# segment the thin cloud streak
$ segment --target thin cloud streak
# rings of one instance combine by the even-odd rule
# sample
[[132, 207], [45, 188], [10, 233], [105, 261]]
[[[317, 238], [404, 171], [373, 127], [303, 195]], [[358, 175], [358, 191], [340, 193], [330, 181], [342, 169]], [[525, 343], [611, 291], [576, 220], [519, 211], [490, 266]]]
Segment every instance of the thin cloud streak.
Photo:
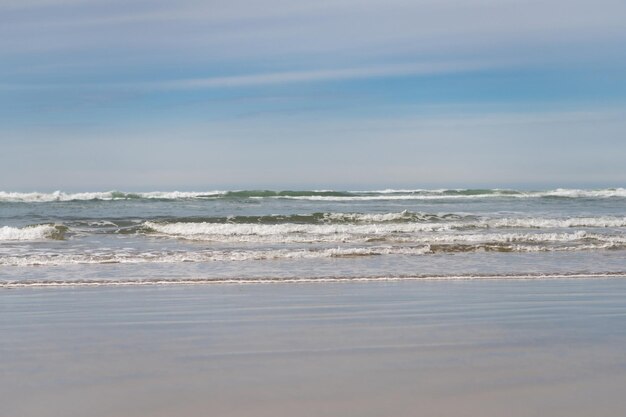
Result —
[[115, 89], [119, 88], [146, 91], [181, 90], [246, 87], [314, 82], [354, 80], [389, 77], [416, 76], [472, 72], [491, 69], [501, 69], [509, 66], [514, 63], [499, 63], [487, 61], [457, 61], [453, 62], [431, 62], [334, 69], [294, 71], [287, 71], [241, 75], [169, 80], [150, 82], [123, 83], [29, 84], [0, 84], [0, 90], [6, 91], [48, 89], [62, 89], [74, 87]]
[[622, 182], [626, 175], [626, 116], [626, 57], [623, 46], [626, 39], [626, 2], [622, 0], [531, 0], [334, 0], [315, 2], [231, 0], [227, 2], [185, 0], [0, 0], [0, 172], [0, 184], [13, 189], [64, 184], [88, 188], [120, 184], [189, 186], [218, 180], [247, 187], [251, 181], [269, 185], [281, 183], [335, 185], [341, 182], [383, 187], [425, 180], [449, 185], [462, 180], [475, 183], [504, 182]]
[[157, 83], [150, 83], [145, 86], [160, 89], [183, 89], [258, 86], [276, 84], [361, 79], [386, 77], [413, 76], [466, 72], [493, 68], [494, 64], [486, 62], [452, 62], [450, 63], [423, 63], [337, 69], [326, 70], [292, 71], [232, 76], [184, 79]]
[[[623, 1], [603, 0], [592, 4], [581, 0], [567, 1], [532, 2], [523, 6], [513, 1], [470, 0], [418, 1], [394, 0], [385, 2], [375, 1], [337, 0], [312, 4], [281, 0], [265, 2], [234, 1], [221, 3], [184, 0], [176, 2], [158, 1], [96, 1], [76, 3], [76, 7], [43, 8], [32, 12], [8, 13], [0, 18], [0, 51], [13, 55], [18, 60], [29, 54], [58, 53], [73, 55], [75, 59], [92, 59], [104, 50], [128, 53], [133, 57], [140, 50], [148, 57], [157, 57], [162, 53], [184, 55], [185, 50], [193, 53], [185, 59], [205, 57], [213, 63], [222, 59], [241, 59], [277, 57], [283, 58], [289, 54], [298, 54], [298, 59], [307, 54], [341, 54], [333, 59], [345, 59], [346, 54], [384, 58], [391, 53], [474, 53], [479, 50], [494, 56], [517, 46], [542, 49], [545, 45], [557, 47], [583, 41], [599, 46], [609, 41], [623, 41], [626, 35], [625, 26], [626, 8]], [[55, 0], [38, 0], [33, 3], [55, 4]], [[59, 0], [60, 5], [72, 0]], [[562, 15], [567, 9], [567, 19]]]

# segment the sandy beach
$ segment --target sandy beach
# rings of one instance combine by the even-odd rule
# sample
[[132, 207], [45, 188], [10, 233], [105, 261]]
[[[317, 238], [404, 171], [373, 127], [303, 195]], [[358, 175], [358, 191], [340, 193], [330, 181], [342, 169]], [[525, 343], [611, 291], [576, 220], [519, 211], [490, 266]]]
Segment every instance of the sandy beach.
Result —
[[625, 278], [599, 279], [361, 283], [216, 285], [110, 288], [13, 289], [0, 292], [0, 366], [1, 416], [29, 417], [52, 416], [134, 417], [145, 416], [416, 416], [617, 416], [626, 414], [626, 331]]
[[626, 417], [626, 6], [626, 1], [345, 0], [293, 1], [0, 0], [0, 417]]

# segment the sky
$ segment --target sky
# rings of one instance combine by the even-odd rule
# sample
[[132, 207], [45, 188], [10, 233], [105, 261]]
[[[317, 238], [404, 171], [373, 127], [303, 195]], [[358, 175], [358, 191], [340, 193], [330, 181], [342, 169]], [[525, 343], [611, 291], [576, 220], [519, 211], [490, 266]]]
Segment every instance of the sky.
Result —
[[320, 0], [313, 2], [286, 0], [176, 0], [0, 0], [0, 190], [12, 191], [280, 189], [340, 189], [496, 187], [525, 188], [583, 187], [590, 188], [626, 186], [626, 5], [623, 0], [565, 0], [529, 1], [495, 0]]

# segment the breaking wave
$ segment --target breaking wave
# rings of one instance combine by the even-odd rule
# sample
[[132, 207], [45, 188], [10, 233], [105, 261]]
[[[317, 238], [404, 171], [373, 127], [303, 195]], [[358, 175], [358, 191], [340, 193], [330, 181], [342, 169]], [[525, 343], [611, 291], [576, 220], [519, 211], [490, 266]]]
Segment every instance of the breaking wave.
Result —
[[179, 191], [169, 192], [143, 192], [135, 193], [115, 191], [96, 192], [69, 193], [58, 191], [50, 193], [30, 192], [31, 193], [13, 192], [0, 192], [0, 202], [23, 202], [30, 203], [53, 202], [84, 201], [134, 200], [144, 199], [151, 200], [167, 200], [190, 199], [214, 197], [225, 194], [222, 192], [217, 191], [211, 192], [183, 192]]
[[63, 239], [65, 231], [68, 229], [60, 225], [32, 225], [20, 228], [6, 226], [0, 227], [0, 242], [15, 241], [31, 241], [52, 239], [57, 240]]
[[325, 224], [315, 223], [248, 223], [176, 222], [162, 222], [148, 221], [143, 224], [144, 231], [158, 236], [192, 240], [252, 242], [337, 242], [382, 240], [438, 242], [464, 239], [505, 241], [520, 240], [530, 240], [555, 241], [589, 239], [622, 239], [618, 236], [592, 234], [580, 230], [573, 233], [518, 233], [462, 234], [458, 232], [471, 230], [522, 229], [615, 228], [626, 227], [626, 218], [606, 217], [558, 219], [529, 218], [479, 219], [467, 221], [411, 222], [398, 222], [403, 214], [399, 216], [387, 215], [363, 215], [367, 216], [379, 216], [377, 220], [386, 219], [387, 222], [373, 222], [370, 217], [358, 217], [358, 215], [347, 215], [348, 218], [359, 219], [360, 223], [344, 223], [345, 215], [340, 216], [342, 222]]
[[265, 250], [223, 250], [152, 252], [141, 253], [120, 251], [108, 253], [92, 254], [79, 253], [73, 254], [62, 254], [58, 253], [0, 257], [0, 265], [13, 266], [53, 266], [77, 264], [97, 264], [126, 263], [130, 264], [153, 263], [205, 262], [224, 261], [251, 261], [264, 260], [338, 258], [388, 255], [392, 254], [407, 255], [420, 255], [432, 252], [428, 245], [413, 247], [403, 247], [383, 246], [344, 248], [283, 249]]
[[369, 245], [353, 247], [323, 247], [264, 249], [224, 249], [220, 250], [204, 249], [189, 251], [154, 251], [100, 250], [86, 253], [80, 252], [69, 253], [65, 252], [33, 253], [22, 255], [0, 256], [0, 266], [55, 266], [79, 264], [135, 264], [158, 263], [265, 261], [278, 260], [370, 257], [388, 255], [413, 256], [475, 252], [517, 252], [521, 253], [544, 252], [565, 252], [608, 249], [622, 249], [626, 247], [626, 238], [616, 239], [580, 234], [563, 235], [544, 234], [536, 236], [525, 236], [521, 235], [501, 236], [464, 235], [419, 239], [401, 244]]
[[[607, 216], [562, 218], [481, 218], [473, 215], [416, 213], [404, 211], [396, 213], [319, 213], [295, 215], [278, 215], [182, 218], [147, 220], [133, 218], [123, 219], [81, 219], [63, 221], [66, 224], [35, 224], [23, 227], [0, 226], [0, 242], [9, 241], [54, 239], [58, 240], [93, 234], [113, 234], [147, 236], [201, 241], [246, 242], [363, 242], [379, 240], [433, 242], [468, 239], [511, 240], [528, 240], [541, 239], [547, 241], [581, 239], [583, 234], [589, 239], [618, 239], [626, 225], [626, 217]], [[607, 229], [616, 232], [618, 236], [592, 234], [593, 229]], [[550, 231], [554, 233], [536, 233], [535, 231]], [[569, 232], [572, 229], [585, 229]]]
[[28, 203], [84, 201], [139, 200], [177, 200], [200, 199], [263, 199], [267, 198], [333, 201], [382, 200], [412, 200], [457, 199], [507, 198], [589, 198], [593, 199], [612, 198], [626, 198], [626, 188], [608, 188], [595, 190], [579, 189], [561, 189], [538, 191], [510, 190], [502, 189], [446, 189], [430, 190], [426, 189], [404, 190], [348, 191], [319, 190], [289, 191], [256, 190], [191, 192], [181, 191], [128, 192], [116, 191], [71, 193], [56, 191], [51, 193], [29, 192], [12, 192], [0, 191], [0, 202], [17, 202]]

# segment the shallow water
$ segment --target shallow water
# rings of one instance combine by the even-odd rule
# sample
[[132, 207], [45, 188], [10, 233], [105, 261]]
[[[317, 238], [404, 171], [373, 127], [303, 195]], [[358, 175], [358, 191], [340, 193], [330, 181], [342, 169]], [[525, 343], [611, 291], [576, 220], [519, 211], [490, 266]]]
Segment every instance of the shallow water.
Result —
[[599, 277], [626, 274], [626, 192], [625, 188], [594, 190], [561, 189], [544, 191], [488, 190], [283, 191], [185, 192], [12, 193], [0, 192], [0, 286], [93, 284], [166, 283], [178, 280], [193, 280], [197, 283], [220, 280], [337, 279], [367, 278], [371, 279], [501, 277], [507, 278], [582, 275]]

